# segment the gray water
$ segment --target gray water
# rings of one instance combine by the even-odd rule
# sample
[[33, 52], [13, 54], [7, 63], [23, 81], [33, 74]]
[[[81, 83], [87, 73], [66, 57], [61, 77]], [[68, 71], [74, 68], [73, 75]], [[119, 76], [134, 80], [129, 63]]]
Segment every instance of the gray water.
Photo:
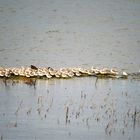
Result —
[[[25, 0], [0, 0], [0, 66], [4, 67], [37, 65], [38, 66], [50, 66], [55, 68], [77, 66], [88, 67], [93, 66], [106, 67], [113, 67], [130, 72], [138, 72], [140, 68], [140, 9], [140, 0], [118, 0], [114, 1], [110, 0]], [[65, 80], [66, 79], [37, 80], [34, 86], [30, 84], [31, 80], [10, 80], [0, 79], [0, 133], [1, 139], [49, 139], [117, 139], [140, 140], [140, 102], [140, 85], [139, 80], [123, 80], [101, 79], [96, 82], [96, 78], [92, 77], [84, 77]]]

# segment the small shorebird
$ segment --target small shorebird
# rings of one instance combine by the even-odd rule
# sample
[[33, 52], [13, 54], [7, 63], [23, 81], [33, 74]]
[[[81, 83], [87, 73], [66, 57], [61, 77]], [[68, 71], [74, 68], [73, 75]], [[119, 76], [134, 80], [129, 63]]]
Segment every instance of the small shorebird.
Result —
[[48, 68], [49, 72], [51, 76], [54, 76], [55, 74], [55, 70], [53, 68], [49, 67]]
[[4, 68], [0, 68], [0, 77], [4, 77], [5, 75], [5, 69]]
[[46, 73], [46, 77], [49, 79], [52, 78], [52, 74], [51, 76], [50, 73]]
[[29, 68], [25, 68], [25, 75], [26, 77], [30, 77], [30, 69]]
[[73, 68], [71, 68], [71, 70], [74, 74], [74, 75], [79, 77], [80, 76], [82, 75], [79, 70], [79, 68], [75, 67]]
[[89, 75], [95, 75], [94, 71], [91, 69], [87, 69], [86, 71], [88, 72], [85, 72]]
[[34, 77], [35, 75], [34, 74], [34, 70], [32, 68], [29, 72], [30, 77]]
[[5, 77], [10, 77], [11, 73], [11, 70], [9, 69], [5, 69]]
[[48, 68], [43, 68], [44, 73], [44, 77], [45, 75], [48, 79], [52, 78], [52, 75], [50, 73]]
[[61, 72], [58, 70], [56, 70], [55, 75], [56, 78], [59, 78], [61, 76]]
[[111, 73], [110, 69], [106, 68], [101, 69], [99, 72], [101, 72], [99, 73], [105, 75], [110, 74], [111, 74]]
[[38, 68], [37, 72], [37, 76], [41, 77], [44, 76], [43, 69], [42, 68]]
[[128, 75], [124, 70], [122, 73], [123, 76], [127, 77]]
[[75, 68], [71, 68], [71, 71], [74, 73], [78, 72], [77, 73], [79, 72], [78, 68], [74, 67]]
[[17, 76], [18, 74], [19, 76], [19, 73], [20, 69], [18, 68], [12, 68], [11, 71], [13, 74]]
[[98, 68], [91, 67], [91, 69], [95, 74], [99, 74], [100, 73], [100, 69]]
[[23, 67], [22, 66], [19, 70], [19, 75], [21, 76], [25, 76], [25, 68]]
[[118, 71], [119, 70], [113, 69], [110, 70], [111, 73], [109, 74], [118, 75], [119, 74]]
[[31, 67], [31, 69], [37, 70], [39, 69], [35, 66], [33, 65], [29, 66]]
[[68, 69], [64, 68], [60, 68], [59, 72], [61, 73], [61, 77], [64, 78], [69, 78], [68, 73]]
[[83, 75], [78, 71], [74, 73], [76, 74], [75, 75], [79, 77], [79, 76]]
[[79, 72], [81, 72], [83, 74], [87, 74], [87, 69], [83, 68], [78, 68]]
[[70, 77], [66, 74], [68, 73], [63, 72], [62, 74], [61, 72], [61, 77], [64, 78], [68, 78]]
[[70, 70], [67, 74], [70, 78], [74, 76], [74, 73], [71, 71]]

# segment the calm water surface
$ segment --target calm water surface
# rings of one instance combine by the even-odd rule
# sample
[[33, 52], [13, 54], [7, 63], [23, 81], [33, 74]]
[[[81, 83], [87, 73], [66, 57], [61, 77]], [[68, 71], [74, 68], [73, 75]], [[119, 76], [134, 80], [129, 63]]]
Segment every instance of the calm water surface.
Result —
[[[0, 66], [4, 67], [19, 66], [28, 66], [32, 64], [39, 66], [50, 66], [55, 68], [77, 66], [88, 67], [92, 65], [102, 67], [106, 66], [111, 67], [115, 67], [121, 70], [124, 69], [129, 72], [136, 72], [140, 70], [140, 0], [118, 0], [114, 1], [110, 0], [58, 0], [0, 0]], [[19, 139], [23, 140], [28, 139], [40, 140], [53, 139], [82, 139], [105, 139], [140, 140], [140, 102], [140, 84], [139, 80], [123, 80], [99, 79], [95, 85], [96, 78], [92, 77], [84, 78], [65, 79], [37, 80], [34, 85], [31, 84], [32, 80], [8, 80], [0, 79], [0, 135], [1, 139]]]
[[[140, 101], [139, 103], [140, 95], [140, 85], [139, 81], [121, 80], [103, 79], [99, 79], [95, 86], [96, 79], [92, 77], [87, 78], [77, 78], [65, 80], [63, 78], [62, 80], [56, 79], [46, 81], [42, 80], [37, 80], [35, 86], [31, 86], [27, 81], [7, 80], [6, 83], [1, 80], [0, 83], [1, 94], [0, 103], [0, 131], [2, 136], [6, 139], [84, 139], [94, 139], [92, 138], [101, 139], [139, 139], [140, 137], [139, 133], [140, 129]], [[134, 115], [136, 111], [136, 116]]]

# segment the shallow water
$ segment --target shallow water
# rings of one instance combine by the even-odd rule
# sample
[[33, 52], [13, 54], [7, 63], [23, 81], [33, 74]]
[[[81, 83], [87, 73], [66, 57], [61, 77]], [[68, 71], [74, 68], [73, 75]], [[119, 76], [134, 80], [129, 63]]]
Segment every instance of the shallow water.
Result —
[[34, 64], [40, 66], [65, 67], [82, 65], [83, 66], [103, 66], [116, 67], [120, 69], [126, 69], [130, 71], [138, 71], [140, 68], [139, 56], [140, 52], [140, 38], [139, 40], [140, 32], [140, 0], [119, 0], [115, 1], [107, 0], [90, 0], [86, 1], [76, 0], [67, 1], [61, 0], [40, 0], [42, 1], [34, 0], [27, 1], [25, 0], [1, 0], [0, 3], [0, 43], [0, 54], [1, 66], [17, 66]]
[[[94, 66], [104, 67], [105, 66], [118, 68], [120, 70], [124, 69], [129, 72], [138, 72], [140, 68], [140, 19], [140, 0], [119, 0], [115, 1], [109, 0], [70, 0], [39, 0], [0, 0], [0, 66], [7, 67], [16, 66], [28, 66], [31, 64], [39, 66], [51, 66], [55, 68], [77, 66], [89, 67]], [[65, 79], [37, 80], [35, 84], [31, 85], [31, 80], [27, 81], [9, 80], [0, 79], [0, 133], [1, 139], [57, 139], [121, 139], [136, 140], [140, 139], [140, 102], [140, 84], [139, 80], [125, 80], [99, 79], [96, 84], [96, 78], [92, 77], [82, 77], [84, 78]]]
[[[95, 87], [96, 78], [91, 77], [77, 78], [65, 80], [63, 79], [54, 79], [46, 81], [42, 80], [37, 80], [35, 86], [31, 86], [27, 81], [17, 81], [7, 80], [6, 83], [1, 80], [0, 87], [1, 91], [0, 106], [0, 131], [4, 139], [94, 139], [92, 138], [101, 139], [139, 139], [140, 137], [139, 133], [140, 129], [140, 101], [139, 103], [140, 95], [139, 82], [134, 80], [123, 80], [101, 79], [98, 80]], [[135, 112], [135, 107], [137, 113], [135, 118], [134, 116]]]

